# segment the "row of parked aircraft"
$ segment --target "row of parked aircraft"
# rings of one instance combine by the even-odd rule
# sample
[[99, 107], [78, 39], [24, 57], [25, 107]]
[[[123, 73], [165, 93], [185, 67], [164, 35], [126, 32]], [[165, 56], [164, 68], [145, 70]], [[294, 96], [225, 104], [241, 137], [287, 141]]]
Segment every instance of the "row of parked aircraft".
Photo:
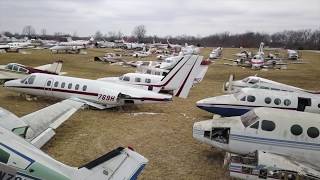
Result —
[[213, 119], [194, 123], [193, 130], [193, 137], [199, 141], [223, 150], [227, 152], [225, 162], [228, 167], [231, 177], [242, 179], [290, 179], [294, 180], [307, 179], [313, 180], [320, 179], [320, 135], [320, 125], [319, 121], [320, 115], [320, 104], [319, 93], [303, 89], [255, 76], [251, 76], [240, 80], [234, 80], [234, 76], [230, 76], [229, 81], [224, 84], [223, 92], [227, 95], [213, 97], [201, 100], [196, 103], [198, 107], [215, 115]]

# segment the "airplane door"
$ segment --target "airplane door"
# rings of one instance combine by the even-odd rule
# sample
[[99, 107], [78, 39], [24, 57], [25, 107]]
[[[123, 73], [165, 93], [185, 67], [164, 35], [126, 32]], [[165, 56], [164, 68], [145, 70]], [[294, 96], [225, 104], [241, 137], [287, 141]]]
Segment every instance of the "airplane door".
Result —
[[44, 95], [47, 96], [53, 96], [52, 88], [54, 80], [53, 82], [53, 79], [49, 79], [45, 82], [44, 87]]
[[308, 98], [298, 97], [298, 104], [297, 111], [305, 111], [306, 106], [311, 106], [311, 98]]

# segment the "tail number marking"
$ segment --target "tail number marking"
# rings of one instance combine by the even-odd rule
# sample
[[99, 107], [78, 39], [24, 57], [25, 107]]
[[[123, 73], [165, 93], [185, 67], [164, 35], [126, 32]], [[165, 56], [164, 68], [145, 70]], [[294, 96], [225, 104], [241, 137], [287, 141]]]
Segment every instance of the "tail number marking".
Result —
[[102, 94], [98, 94], [98, 100], [107, 101], [115, 101], [115, 96], [108, 95]]

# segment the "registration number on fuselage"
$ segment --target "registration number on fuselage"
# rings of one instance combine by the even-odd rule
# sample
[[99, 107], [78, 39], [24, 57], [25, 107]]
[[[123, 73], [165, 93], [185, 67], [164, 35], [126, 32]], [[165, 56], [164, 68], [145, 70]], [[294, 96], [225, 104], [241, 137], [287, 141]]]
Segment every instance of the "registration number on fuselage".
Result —
[[115, 101], [115, 96], [108, 95], [102, 94], [98, 94], [98, 100], [107, 101]]

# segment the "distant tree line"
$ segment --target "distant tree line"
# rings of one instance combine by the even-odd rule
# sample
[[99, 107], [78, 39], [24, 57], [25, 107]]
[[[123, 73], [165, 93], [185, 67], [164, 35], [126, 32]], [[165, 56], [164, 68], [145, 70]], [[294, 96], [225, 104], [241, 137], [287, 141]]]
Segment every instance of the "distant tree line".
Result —
[[[101, 40], [112, 41], [123, 39], [129, 42], [141, 42], [147, 43], [158, 42], [167, 43], [167, 39], [173, 44], [179, 44], [184, 45], [185, 43], [207, 47], [215, 47], [219, 46], [226, 47], [234, 47], [255, 48], [259, 46], [260, 42], [264, 42], [266, 46], [278, 48], [279, 47], [291, 49], [309, 49], [320, 50], [320, 28], [315, 30], [308, 29], [300, 30], [288, 30], [271, 34], [255, 32], [248, 32], [240, 34], [232, 34], [228, 32], [218, 33], [203, 37], [198, 37], [185, 35], [175, 36], [159, 37], [155, 35], [150, 37], [146, 35], [147, 31], [145, 25], [139, 25], [133, 28], [132, 35], [126, 36], [120, 31], [116, 32], [114, 31], [110, 31], [104, 34], [100, 31], [98, 31], [93, 35], [97, 41]], [[59, 32], [54, 33], [53, 35], [49, 35], [46, 33], [46, 29], [42, 29], [38, 34], [31, 25], [26, 25], [23, 29], [21, 34], [18, 33], [4, 32], [4, 36], [20, 38], [26, 37], [31, 38], [38, 38], [50, 40], [66, 41], [66, 37], [71, 37], [75, 40], [82, 39], [87, 39], [90, 37], [78, 37], [74, 31], [73, 35]]]

